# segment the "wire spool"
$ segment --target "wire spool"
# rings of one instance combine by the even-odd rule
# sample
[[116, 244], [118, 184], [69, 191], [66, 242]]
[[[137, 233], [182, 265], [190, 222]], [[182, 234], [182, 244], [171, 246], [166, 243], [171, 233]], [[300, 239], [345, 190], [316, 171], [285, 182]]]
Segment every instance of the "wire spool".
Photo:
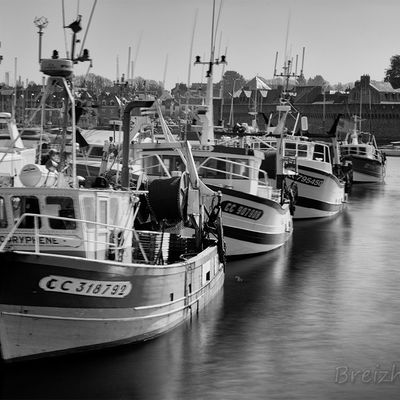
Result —
[[152, 181], [149, 186], [148, 200], [151, 210], [158, 220], [179, 221], [187, 219], [187, 201], [188, 183], [187, 174], [182, 174], [182, 176], [163, 179], [157, 179]]

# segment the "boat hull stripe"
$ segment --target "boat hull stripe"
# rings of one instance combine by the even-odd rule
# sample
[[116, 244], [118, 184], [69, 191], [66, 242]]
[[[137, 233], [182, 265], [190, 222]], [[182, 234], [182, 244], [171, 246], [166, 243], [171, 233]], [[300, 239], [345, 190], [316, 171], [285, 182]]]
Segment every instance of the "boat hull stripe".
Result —
[[224, 195], [235, 197], [239, 200], [248, 200], [256, 203], [265, 205], [269, 206], [273, 208], [282, 214], [286, 214], [287, 212], [280, 204], [274, 201], [262, 197], [249, 194], [239, 191], [222, 187], [211, 185], [207, 183], [207, 186], [211, 189], [215, 191], [220, 191]]
[[325, 202], [309, 198], [299, 196], [296, 202], [296, 206], [300, 206], [306, 208], [311, 208], [323, 211], [333, 212], [338, 211], [342, 208], [343, 204], [342, 203], [338, 204], [327, 203]]
[[245, 242], [261, 244], [269, 245], [274, 244], [284, 243], [290, 235], [290, 232], [272, 234], [270, 233], [266, 233], [250, 231], [238, 228], [228, 226], [224, 226], [224, 237], [240, 240]]

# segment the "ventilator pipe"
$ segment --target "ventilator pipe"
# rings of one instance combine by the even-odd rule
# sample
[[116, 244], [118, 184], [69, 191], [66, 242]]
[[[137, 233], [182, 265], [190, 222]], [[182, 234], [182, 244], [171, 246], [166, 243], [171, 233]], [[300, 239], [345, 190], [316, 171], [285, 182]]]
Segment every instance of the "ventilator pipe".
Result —
[[139, 109], [138, 115], [140, 115], [140, 108], [147, 108], [153, 105], [154, 101], [132, 101], [127, 104], [124, 109], [123, 114], [123, 140], [122, 163], [121, 180], [122, 188], [128, 190], [129, 188], [129, 160], [130, 138], [130, 119], [131, 113], [133, 109]]

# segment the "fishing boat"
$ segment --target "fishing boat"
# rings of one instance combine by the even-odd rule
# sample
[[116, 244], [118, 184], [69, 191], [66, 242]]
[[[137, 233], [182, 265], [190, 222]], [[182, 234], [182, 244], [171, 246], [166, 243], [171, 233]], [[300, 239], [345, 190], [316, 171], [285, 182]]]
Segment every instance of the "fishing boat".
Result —
[[[349, 189], [349, 177], [347, 173], [348, 167], [340, 164], [335, 144], [330, 144], [323, 141], [314, 140], [302, 134], [295, 135], [300, 116], [286, 99], [282, 99], [281, 104], [277, 106], [278, 118], [278, 123], [276, 127], [272, 128], [263, 136], [247, 136], [248, 146], [262, 150], [265, 154], [265, 160], [260, 168], [266, 171], [271, 179], [276, 179], [276, 158], [280, 152], [283, 160], [297, 160], [293, 170], [297, 173], [288, 175], [288, 179], [296, 186], [291, 186], [295, 192], [295, 207], [293, 219], [304, 219], [330, 217], [341, 211], [346, 200]], [[285, 128], [286, 117], [291, 114], [296, 119], [295, 128], [292, 132]], [[306, 127], [306, 119], [302, 122]], [[307, 131], [304, 126], [303, 131]]]
[[353, 129], [347, 133], [340, 145], [340, 151], [343, 160], [351, 161], [353, 168], [353, 183], [370, 182], [383, 182], [385, 177], [386, 165], [386, 158], [384, 153], [377, 146], [374, 135], [368, 132], [363, 132], [361, 129], [361, 118], [355, 115], [353, 118], [354, 122]]
[[[214, 134], [213, 103], [213, 64], [226, 61], [223, 55], [220, 60], [214, 61], [214, 45], [212, 45], [209, 62], [205, 62], [209, 67], [207, 74], [207, 87], [205, 104], [197, 109], [197, 114], [200, 124], [191, 127], [199, 139], [191, 141], [193, 148], [193, 155], [196, 163], [199, 176], [210, 189], [222, 192], [223, 200], [221, 205], [223, 226], [228, 257], [246, 256], [268, 252], [285, 244], [291, 237], [293, 230], [292, 216], [293, 206], [290, 199], [286, 197], [282, 188], [274, 187], [266, 173], [260, 167], [265, 155], [260, 151], [238, 146], [234, 147], [216, 140]], [[172, 154], [159, 152], [158, 156], [169, 158], [170, 165], [175, 167], [175, 161]], [[156, 156], [153, 150], [142, 149], [142, 154], [147, 157]], [[196, 64], [201, 64], [200, 57], [196, 57]], [[153, 163], [149, 160], [146, 165], [150, 167]], [[152, 173], [161, 172], [153, 170]]]
[[353, 117], [354, 122], [352, 130], [346, 133], [346, 135], [340, 146], [341, 155], [343, 160], [347, 160], [352, 163], [353, 171], [353, 183], [373, 182], [378, 183], [383, 182], [385, 175], [386, 165], [386, 158], [383, 152], [378, 148], [374, 135], [368, 132], [363, 132], [361, 129], [361, 118], [357, 116]]
[[389, 143], [391, 144], [379, 146], [379, 149], [385, 157], [399, 157], [400, 155], [400, 141], [393, 141]]
[[[201, 146], [193, 147], [193, 154], [199, 176], [204, 183], [211, 189], [222, 193], [223, 199], [221, 204], [224, 235], [227, 247], [227, 256], [243, 256], [267, 252], [281, 246], [289, 239], [293, 229], [289, 201], [282, 202], [281, 192], [272, 188], [266, 175], [260, 168], [263, 157], [261, 152], [250, 150], [246, 152], [238, 149], [215, 145], [204, 150]], [[148, 178], [152, 179], [169, 174], [173, 176], [180, 173], [179, 154], [161, 144], [139, 143], [134, 146], [136, 151], [134, 159], [133, 170], [143, 170]], [[161, 165], [165, 164], [171, 168], [165, 169]]]
[[[172, 144], [181, 155], [186, 168], [179, 176], [154, 180], [145, 188], [140, 181], [135, 182], [136, 190], [132, 189], [129, 173], [129, 147], [124, 147], [121, 180], [117, 182], [108, 181], [104, 175], [92, 180], [79, 180], [76, 174], [76, 149], [61, 152], [60, 165], [51, 168], [33, 163], [25, 165], [19, 174], [22, 186], [0, 187], [0, 345], [2, 359], [8, 361], [28, 359], [80, 352], [147, 340], [167, 332], [198, 313], [221, 289], [224, 281], [225, 259], [221, 219], [221, 196], [204, 186], [198, 177], [189, 144], [180, 142]], [[65, 116], [71, 108], [72, 143], [75, 143], [74, 95], [71, 78], [74, 59], [72, 50], [70, 59], [42, 59], [42, 72], [48, 75], [45, 96], [56, 85], [63, 88], [65, 95]], [[128, 103], [124, 110], [124, 145], [129, 144], [129, 127], [130, 115], [137, 103]], [[71, 159], [68, 169], [63, 166]], [[144, 225], [146, 215], [150, 221]]]

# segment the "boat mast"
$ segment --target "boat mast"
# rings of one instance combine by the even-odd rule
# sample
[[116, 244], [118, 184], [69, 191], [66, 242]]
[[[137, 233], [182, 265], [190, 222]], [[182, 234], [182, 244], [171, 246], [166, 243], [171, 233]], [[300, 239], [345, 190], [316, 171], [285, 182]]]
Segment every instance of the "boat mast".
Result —
[[192, 51], [193, 53], [193, 44], [195, 32], [197, 21], [198, 9], [196, 9], [193, 25], [189, 56], [188, 71], [187, 91], [186, 94], [186, 117], [185, 119], [186, 121], [184, 129], [184, 140], [188, 139], [187, 138], [188, 123], [189, 109], [190, 109], [189, 104], [190, 91], [191, 75]]
[[[202, 146], [206, 146], [213, 145], [215, 141], [214, 138], [214, 126], [213, 103], [213, 65], [226, 64], [226, 56], [222, 54], [220, 59], [214, 59], [215, 49], [215, 37], [214, 33], [215, 27], [215, 0], [213, 0], [212, 24], [211, 33], [211, 37], [210, 62], [202, 62], [200, 56], [196, 56], [195, 65], [199, 65], [200, 64], [209, 66], [206, 75], [207, 79], [206, 102], [206, 112], [203, 124], [201, 135], [200, 142]], [[221, 11], [222, 3], [221, 1], [219, 12]]]

